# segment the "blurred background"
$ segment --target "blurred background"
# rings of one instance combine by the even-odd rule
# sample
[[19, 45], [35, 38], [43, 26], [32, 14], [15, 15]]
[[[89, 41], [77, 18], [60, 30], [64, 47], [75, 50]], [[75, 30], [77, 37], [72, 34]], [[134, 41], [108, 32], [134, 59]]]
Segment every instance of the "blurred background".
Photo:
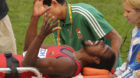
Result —
[[[127, 54], [128, 48], [129, 50], [130, 41], [130, 37], [131, 29], [135, 26], [130, 26], [127, 21], [124, 17], [123, 14], [123, 10], [121, 0], [67, 0], [67, 2], [72, 3], [85, 3], [93, 5], [96, 8], [103, 14], [104, 14], [105, 19], [115, 28], [122, 37], [123, 41], [127, 36], [125, 43], [122, 45], [120, 53], [121, 53], [122, 60], [123, 62], [126, 61]], [[17, 46], [17, 50], [18, 54], [21, 54], [23, 51], [24, 44], [26, 32], [27, 29], [31, 18], [33, 5], [33, 0], [6, 0], [8, 4], [8, 6], [10, 10], [8, 14], [11, 20], [12, 25], [16, 40]], [[52, 33], [44, 42], [44, 43], [51, 44], [55, 44], [54, 41]], [[39, 21], [39, 25], [38, 32], [41, 25], [42, 21], [42, 20]]]

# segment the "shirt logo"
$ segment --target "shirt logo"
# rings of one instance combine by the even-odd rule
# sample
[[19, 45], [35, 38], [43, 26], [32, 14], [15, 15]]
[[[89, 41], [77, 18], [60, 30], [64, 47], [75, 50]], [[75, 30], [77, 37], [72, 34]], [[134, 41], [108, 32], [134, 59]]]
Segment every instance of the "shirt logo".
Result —
[[136, 61], [139, 62], [140, 62], [140, 51], [138, 51], [137, 54]]
[[76, 32], [79, 40], [80, 38], [81, 40], [82, 36], [80, 29], [76, 29]]
[[48, 49], [44, 49], [40, 48], [38, 56], [40, 58], [46, 58], [47, 50]]
[[53, 51], [48, 54], [51, 55], [57, 54]]

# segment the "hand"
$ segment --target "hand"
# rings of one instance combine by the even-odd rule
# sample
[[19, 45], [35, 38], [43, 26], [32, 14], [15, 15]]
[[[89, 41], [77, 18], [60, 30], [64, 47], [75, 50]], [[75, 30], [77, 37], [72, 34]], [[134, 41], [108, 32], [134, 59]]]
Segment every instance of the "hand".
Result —
[[45, 8], [43, 5], [43, 0], [34, 0], [33, 15], [34, 16], [41, 16], [42, 15], [50, 9], [50, 7]]
[[[44, 14], [43, 25], [42, 25], [40, 34], [44, 35], [44, 36], [47, 36], [49, 34], [57, 30], [60, 30], [61, 29], [60, 27], [55, 27], [58, 24], [58, 21], [55, 19], [55, 17], [50, 14], [46, 14], [46, 13]], [[52, 22], [57, 21], [55, 23], [52, 24]], [[55, 27], [55, 28], [54, 27]]]

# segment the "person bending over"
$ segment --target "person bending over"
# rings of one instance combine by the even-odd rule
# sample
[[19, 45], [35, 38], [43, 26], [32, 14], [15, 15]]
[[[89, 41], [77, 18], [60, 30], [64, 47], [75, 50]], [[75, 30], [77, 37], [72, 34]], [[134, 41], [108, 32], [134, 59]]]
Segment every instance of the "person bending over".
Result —
[[[28, 51], [23, 54], [25, 55], [13, 55], [10, 57], [5, 54], [0, 54], [0, 59], [3, 59], [0, 63], [2, 63], [0, 68], [4, 68], [7, 67], [6, 64], [6, 56], [8, 60], [11, 57], [16, 59], [19, 62], [17, 66], [22, 67], [34, 67], [38, 69], [43, 75], [43, 77], [48, 78], [70, 78], [73, 76], [75, 76], [81, 72], [84, 67], [92, 67], [100, 69], [105, 69], [109, 71], [111, 70], [115, 61], [115, 54], [111, 48], [102, 41], [97, 42], [93, 42], [89, 40], [86, 40], [82, 41], [83, 48], [82, 48], [78, 51], [74, 51], [74, 49], [69, 46], [64, 45], [60, 46], [52, 45], [51, 46], [45, 45], [42, 44], [44, 40], [48, 35], [56, 30], [61, 29], [59, 28], [52, 28], [56, 25], [54, 24], [50, 24], [53, 20], [53, 18], [49, 16], [48, 15], [46, 19], [44, 22], [38, 35], [34, 37], [34, 39], [27, 50]], [[24, 73], [22, 73], [18, 75], [22, 77], [20, 78], [29, 78], [34, 75], [33, 74], [28, 72]], [[3, 78], [6, 76], [8, 76], [3, 73], [0, 73], [0, 77]], [[12, 67], [16, 67], [15, 64], [12, 63]], [[50, 21], [47, 20], [49, 19]]]
[[[84, 47], [77, 51], [75, 51], [69, 46], [64, 45], [62, 46], [43, 46], [41, 47], [45, 47], [41, 49], [40, 48], [46, 36], [58, 29], [59, 28], [54, 28], [55, 25], [51, 25], [51, 22], [55, 21], [53, 16], [46, 15], [47, 18], [44, 19], [44, 22], [39, 34], [33, 38], [32, 42], [27, 50], [27, 52], [24, 59], [23, 60], [22, 64], [25, 66], [30, 67], [36, 67], [42, 73], [47, 74], [51, 77], [64, 78], [68, 78], [76, 75], [82, 71], [83, 67], [92, 67], [102, 69], [106, 69], [110, 71], [111, 71], [112, 68], [115, 61], [115, 54], [111, 48], [107, 45], [105, 45], [103, 41], [97, 42], [92, 42], [89, 40], [84, 41], [82, 42], [83, 46]], [[39, 59], [38, 60], [38, 56], [43, 57]], [[49, 23], [45, 21], [48, 21], [49, 18]], [[41, 53], [39, 53], [39, 48]]]
[[[54, 18], [59, 20], [59, 22], [57, 26], [63, 28], [60, 30], [56, 31], [53, 33], [56, 44], [61, 45], [68, 45], [75, 49], [75, 51], [80, 50], [82, 47], [81, 43], [80, 43], [83, 39], [95, 41], [99, 40], [103, 40], [105, 44], [107, 44], [111, 46], [116, 55], [116, 61], [113, 69], [115, 69], [115, 66], [118, 67], [121, 65], [121, 59], [119, 55], [120, 48], [121, 44], [121, 37], [118, 33], [104, 18], [103, 14], [100, 13], [94, 6], [87, 4], [83, 3], [71, 4], [69, 3], [65, 0], [34, 0], [34, 8], [32, 18], [36, 22], [39, 18], [43, 13], [43, 12], [46, 8], [51, 7], [46, 13], [54, 16], [56, 17]], [[37, 22], [35, 24], [33, 21], [34, 25], [30, 26], [29, 26], [25, 41], [25, 46], [24, 50], [27, 50], [30, 43], [31, 43], [32, 39], [36, 34], [35, 32], [37, 31]]]

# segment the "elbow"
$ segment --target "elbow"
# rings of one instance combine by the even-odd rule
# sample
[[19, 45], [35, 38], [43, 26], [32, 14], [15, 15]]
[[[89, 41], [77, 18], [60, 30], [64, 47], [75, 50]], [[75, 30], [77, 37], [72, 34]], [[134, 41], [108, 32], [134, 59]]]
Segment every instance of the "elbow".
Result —
[[22, 62], [23, 67], [30, 67], [30, 66], [27, 62], [26, 63], [24, 59]]
[[35, 65], [30, 62], [28, 62], [23, 59], [22, 63], [23, 67], [35, 67], [33, 66]]
[[118, 43], [122, 43], [122, 38], [119, 34], [118, 36], [118, 39], [116, 39], [120, 42]]
[[119, 37], [120, 42], [122, 42], [122, 38], [120, 34], [118, 37]]
[[109, 38], [107, 39], [111, 40], [111, 42], [113, 42], [120, 43], [120, 45], [122, 41], [122, 37], [121, 36], [116, 30], [113, 30], [104, 37]]
[[116, 31], [115, 30], [113, 36], [114, 34], [113, 38], [114, 38], [116, 42], [117, 39], [120, 44], [122, 42], [122, 38], [120, 34]]
[[117, 43], [119, 44], [119, 42], [121, 46], [122, 41], [122, 37], [121, 36], [118, 32], [114, 30], [113, 33], [115, 33], [110, 35], [113, 35], [111, 39], [112, 40]]

